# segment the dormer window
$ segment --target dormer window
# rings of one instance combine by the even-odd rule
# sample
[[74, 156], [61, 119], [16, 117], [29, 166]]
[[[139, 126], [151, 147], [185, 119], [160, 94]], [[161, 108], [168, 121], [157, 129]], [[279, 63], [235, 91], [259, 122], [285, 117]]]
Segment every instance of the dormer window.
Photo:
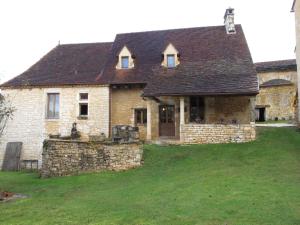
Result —
[[167, 68], [173, 68], [177, 67], [180, 63], [179, 58], [179, 53], [175, 47], [170, 43], [162, 53], [163, 60], [161, 64], [163, 66]]
[[122, 56], [121, 59], [121, 65], [122, 69], [128, 69], [129, 65], [129, 57], [127, 56]]
[[118, 58], [118, 62], [116, 66], [116, 69], [130, 69], [134, 68], [134, 62], [133, 58], [134, 58], [132, 54], [126, 46], [124, 46], [117, 57]]
[[167, 55], [167, 67], [170, 68], [174, 68], [175, 66], [175, 55], [174, 54], [171, 54]]

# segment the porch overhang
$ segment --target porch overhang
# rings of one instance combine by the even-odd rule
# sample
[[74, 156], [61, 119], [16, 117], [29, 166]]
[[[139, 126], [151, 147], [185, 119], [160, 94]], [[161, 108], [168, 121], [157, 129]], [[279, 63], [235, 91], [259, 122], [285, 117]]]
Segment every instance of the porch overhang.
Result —
[[203, 96], [207, 97], [222, 96], [255, 96], [260, 93], [257, 91], [253, 92], [211, 92], [213, 93], [207, 92], [194, 92], [176, 93], [151, 93], [147, 94], [143, 93], [142, 96], [145, 97], [155, 97], [174, 96], [178, 97], [179, 96], [185, 97], [190, 96]]

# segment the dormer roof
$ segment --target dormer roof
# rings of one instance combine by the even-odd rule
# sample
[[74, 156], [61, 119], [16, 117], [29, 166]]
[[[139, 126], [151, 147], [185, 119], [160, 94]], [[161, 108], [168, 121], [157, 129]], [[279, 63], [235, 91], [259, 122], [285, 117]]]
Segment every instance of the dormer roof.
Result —
[[[181, 29], [154, 31], [122, 34], [117, 35], [112, 47], [112, 51], [109, 57], [102, 76], [96, 81], [102, 84], [104, 83], [113, 84], [125, 84], [136, 83], [147, 84], [144, 92], [144, 96], [163, 95], [192, 94], [206, 95], [205, 94], [258, 94], [258, 83], [256, 73], [248, 46], [241, 25], [236, 25], [236, 35], [228, 35], [223, 26], [204, 27]], [[122, 70], [116, 71], [114, 67], [116, 63], [116, 55], [124, 45], [133, 50], [135, 55], [135, 69], [123, 71]], [[180, 63], [175, 69], [169, 70], [161, 66], [162, 57], [161, 54], [169, 43], [172, 43], [180, 53]]]

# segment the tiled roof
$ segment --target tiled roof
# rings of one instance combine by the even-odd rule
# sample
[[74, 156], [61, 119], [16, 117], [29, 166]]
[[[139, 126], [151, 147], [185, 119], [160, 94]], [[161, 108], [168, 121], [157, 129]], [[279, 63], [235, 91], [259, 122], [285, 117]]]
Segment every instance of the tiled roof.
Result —
[[33, 86], [65, 85], [88, 84], [94, 84], [96, 76], [100, 73], [103, 68], [112, 45], [112, 43], [93, 43], [89, 44], [70, 44], [57, 46], [26, 71], [20, 75], [1, 85], [3, 87]]
[[[254, 94], [258, 93], [258, 86], [256, 73], [244, 34], [241, 26], [236, 24], [236, 34], [227, 35], [224, 26], [205, 27], [145, 32], [121, 34], [117, 35], [113, 45], [111, 54], [103, 73], [97, 80], [100, 83], [118, 84], [133, 83], [146, 83], [147, 85], [144, 91], [144, 96], [198, 94], [205, 95], [210, 94], [214, 95], [221, 94]], [[162, 53], [170, 42], [179, 51], [180, 57], [180, 65], [174, 69], [166, 69], [161, 66], [162, 58]], [[126, 45], [133, 54], [135, 58], [135, 68], [126, 70], [116, 70], [117, 56], [120, 50]]]
[[[118, 34], [113, 43], [74, 44], [57, 46], [28, 70], [19, 76], [5, 83], [1, 87], [36, 86], [96, 84], [128, 84], [133, 83], [146, 84], [144, 91], [144, 96], [175, 95], [253, 95], [258, 93], [258, 85], [257, 76], [251, 56], [241, 25], [236, 25], [236, 34], [227, 34], [225, 27], [220, 26], [154, 31], [122, 34]], [[180, 63], [178, 67], [171, 69], [166, 69], [161, 66], [163, 52], [170, 42], [178, 50]], [[119, 52], [126, 45], [133, 55], [135, 67], [131, 69], [117, 70], [116, 66]]]
[[294, 84], [290, 81], [282, 79], [274, 79], [267, 81], [260, 85], [260, 87], [267, 87], [278, 86], [290, 85]]
[[284, 60], [272, 61], [255, 63], [255, 65], [257, 72], [264, 72], [281, 71], [296, 71], [297, 69], [296, 59], [290, 59], [288, 60]]

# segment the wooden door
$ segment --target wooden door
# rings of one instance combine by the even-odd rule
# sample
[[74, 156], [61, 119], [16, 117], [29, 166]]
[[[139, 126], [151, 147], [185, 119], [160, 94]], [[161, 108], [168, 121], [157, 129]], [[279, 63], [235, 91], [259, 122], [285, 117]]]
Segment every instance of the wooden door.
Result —
[[2, 169], [4, 171], [14, 171], [19, 170], [20, 163], [20, 159], [22, 147], [22, 142], [8, 142], [7, 144], [3, 162]]
[[162, 105], [160, 106], [159, 107], [159, 132], [160, 136], [175, 136], [175, 109], [174, 105]]

